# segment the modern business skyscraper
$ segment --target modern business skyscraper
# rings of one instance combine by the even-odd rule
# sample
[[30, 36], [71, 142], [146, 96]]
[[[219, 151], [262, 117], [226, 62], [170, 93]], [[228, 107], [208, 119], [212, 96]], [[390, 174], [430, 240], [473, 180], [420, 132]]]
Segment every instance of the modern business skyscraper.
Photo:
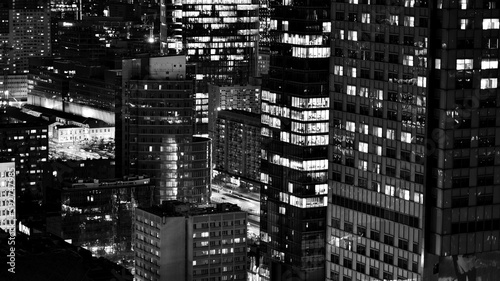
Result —
[[328, 93], [328, 69], [330, 53], [330, 1], [316, 1], [302, 2], [271, 2], [271, 35], [273, 39], [270, 44], [271, 57], [268, 79], [264, 79], [262, 87], [262, 155], [261, 222], [261, 237], [264, 247], [264, 268], [268, 268], [270, 280], [289, 280], [285, 278], [303, 278], [300, 280], [324, 280], [327, 190], [329, 98]]
[[[208, 99], [208, 84], [214, 84], [223, 86], [247, 84], [250, 77], [255, 75], [256, 62], [255, 58], [259, 31], [259, 9], [258, 0], [225, 0], [209, 2], [201, 0], [161, 0], [160, 13], [160, 31], [161, 51], [166, 54], [186, 54], [187, 63], [196, 65], [196, 99], [199, 104], [204, 104], [204, 100]], [[200, 105], [200, 110], [197, 110], [195, 119], [196, 133], [208, 134], [208, 118], [206, 114], [206, 109], [202, 110]]]
[[484, 268], [491, 267], [492, 256], [484, 257], [479, 253], [488, 252], [498, 257], [499, 243], [497, 238], [499, 234], [500, 198], [494, 187], [500, 181], [498, 157], [493, 156], [499, 145], [498, 73], [499, 10], [492, 1], [373, 1], [332, 1], [332, 54], [330, 70], [330, 99], [332, 106], [330, 125], [329, 183], [330, 191], [327, 224], [327, 280], [362, 280], [370, 278], [389, 280], [437, 280], [444, 277], [472, 280], [489, 270], [475, 273], [480, 259]]
[[137, 174], [145, 174], [151, 176], [156, 185], [155, 202], [158, 204], [165, 200], [178, 200], [197, 203], [208, 203], [210, 198], [211, 168], [211, 142], [209, 138], [193, 137], [193, 106], [194, 80], [186, 76], [186, 62], [184, 56], [168, 56], [164, 57], [140, 58], [123, 60], [121, 75], [122, 79], [122, 95], [118, 100], [119, 113], [116, 119], [117, 125], [117, 159], [122, 162], [118, 167], [120, 175]]

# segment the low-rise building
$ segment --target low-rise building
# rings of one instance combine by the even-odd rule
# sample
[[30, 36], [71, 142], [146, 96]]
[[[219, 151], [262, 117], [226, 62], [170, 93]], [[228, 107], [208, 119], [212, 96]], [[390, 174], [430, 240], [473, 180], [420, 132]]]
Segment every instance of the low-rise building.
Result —
[[214, 280], [246, 280], [246, 260], [247, 244], [246, 240], [247, 226], [247, 214], [236, 205], [227, 203], [218, 204], [213, 207], [199, 208], [189, 204], [176, 201], [164, 201], [162, 205], [146, 208], [137, 208], [134, 224], [135, 280], [177, 280], [181, 281]]
[[47, 220], [47, 230], [69, 241], [74, 245], [81, 246], [89, 250], [96, 256], [103, 256], [113, 260], [117, 260], [131, 258], [132, 220], [136, 206], [147, 207], [152, 204], [153, 186], [149, 178], [142, 176], [135, 176], [118, 179], [99, 180], [95, 179], [75, 179], [69, 182], [64, 182], [62, 186], [48, 189], [47, 197], [52, 202], [57, 201], [60, 209], [51, 213]]

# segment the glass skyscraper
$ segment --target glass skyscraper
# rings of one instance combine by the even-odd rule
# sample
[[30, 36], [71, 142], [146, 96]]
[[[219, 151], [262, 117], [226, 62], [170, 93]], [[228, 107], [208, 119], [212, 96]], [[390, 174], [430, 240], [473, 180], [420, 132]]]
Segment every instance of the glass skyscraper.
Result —
[[263, 81], [262, 92], [262, 141], [261, 234], [264, 256], [264, 268], [270, 280], [290, 280], [286, 278], [303, 278], [301, 280], [324, 280], [327, 187], [329, 114], [328, 77], [328, 69], [330, 53], [330, 1], [282, 1], [271, 3], [270, 36], [270, 58], [269, 77]]
[[491, 280], [493, 261], [499, 257], [499, 236], [500, 200], [493, 186], [498, 185], [498, 157], [493, 156], [498, 149], [498, 53], [499, 8], [491, 1], [395, 1], [344, 0], [332, 2], [332, 53], [330, 69], [330, 99], [332, 111], [330, 116], [329, 193], [326, 280], [364, 280], [373, 278], [387, 280], [441, 280], [445, 278], [468, 280]]

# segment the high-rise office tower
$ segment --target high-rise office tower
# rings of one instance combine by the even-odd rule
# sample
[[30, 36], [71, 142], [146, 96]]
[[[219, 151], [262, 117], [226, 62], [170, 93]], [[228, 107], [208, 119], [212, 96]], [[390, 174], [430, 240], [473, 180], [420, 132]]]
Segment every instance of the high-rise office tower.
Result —
[[305, 280], [324, 280], [324, 269], [327, 193], [327, 175], [328, 161], [327, 152], [329, 124], [328, 68], [330, 53], [330, 1], [318, 1], [300, 2], [283, 1], [279, 3], [272, 3], [271, 31], [272, 40], [270, 46], [271, 56], [268, 80], [264, 79], [262, 87], [262, 143], [261, 232], [261, 237], [264, 247], [264, 268], [268, 268], [270, 280], [288, 280], [285, 278], [301, 278]]
[[[259, 6], [257, 0], [226, 0], [210, 2], [199, 0], [182, 0], [176, 1], [162, 0], [160, 8], [161, 14], [160, 39], [162, 52], [168, 54], [186, 54], [187, 63], [196, 65], [196, 99], [201, 106], [208, 98], [208, 84], [214, 84], [223, 86], [248, 84], [249, 78], [255, 76], [256, 62], [256, 52], [259, 29]], [[208, 134], [208, 119], [205, 111], [200, 108], [196, 113], [196, 133]]]
[[0, 73], [0, 90], [1, 94], [0, 98], [6, 100], [10, 105], [20, 102], [26, 102], [27, 96], [27, 84], [28, 58], [35, 56], [51, 56], [51, 43], [50, 10], [46, 1], [8, 1], [0, 7], [0, 62], [2, 65], [2, 73]]
[[122, 175], [135, 174], [142, 174], [149, 175], [154, 181], [157, 188], [155, 192], [155, 202], [160, 203], [164, 200], [177, 200], [201, 203], [207, 203], [210, 198], [211, 168], [211, 142], [209, 138], [193, 137], [193, 130], [194, 80], [186, 76], [186, 61], [184, 56], [167, 56], [165, 57], [152, 57], [123, 60], [121, 73], [123, 94], [118, 99], [117, 132], [116, 136], [117, 144], [118, 173]]
[[489, 280], [494, 261], [499, 255], [499, 236], [500, 196], [493, 186], [498, 185], [498, 157], [493, 156], [499, 145], [498, 71], [499, 10], [494, 1], [332, 1], [332, 54], [330, 70], [330, 100], [332, 104], [330, 127], [329, 183], [330, 191], [327, 224], [327, 280], [361, 280], [371, 278], [390, 280], [437, 280], [444, 277], [459, 280]]

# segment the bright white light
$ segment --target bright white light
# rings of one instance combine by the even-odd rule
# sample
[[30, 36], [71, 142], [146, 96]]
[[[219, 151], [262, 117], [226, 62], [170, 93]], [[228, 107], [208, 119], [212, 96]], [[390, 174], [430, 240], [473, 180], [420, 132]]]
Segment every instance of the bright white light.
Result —
[[152, 37], [149, 37], [148, 40], [149, 43], [154, 43], [155, 41], [156, 40]]

